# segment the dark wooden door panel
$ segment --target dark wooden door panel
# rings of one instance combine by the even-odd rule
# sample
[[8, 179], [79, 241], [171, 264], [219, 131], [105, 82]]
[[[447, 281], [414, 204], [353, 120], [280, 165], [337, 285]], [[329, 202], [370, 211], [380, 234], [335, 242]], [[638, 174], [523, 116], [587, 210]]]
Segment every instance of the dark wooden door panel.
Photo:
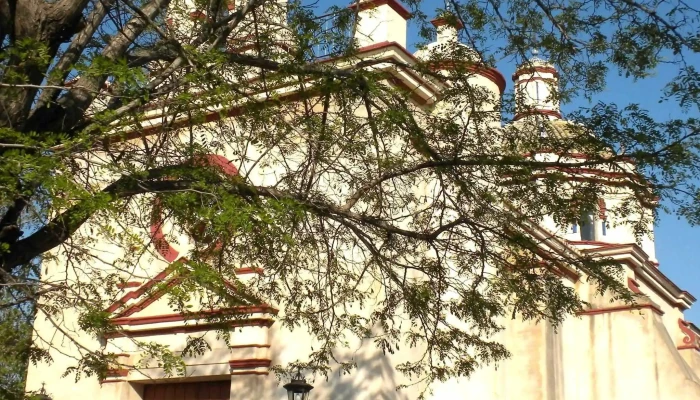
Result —
[[149, 385], [145, 386], [143, 400], [229, 400], [230, 396], [230, 381], [211, 381], [209, 382], [198, 382], [176, 383]]

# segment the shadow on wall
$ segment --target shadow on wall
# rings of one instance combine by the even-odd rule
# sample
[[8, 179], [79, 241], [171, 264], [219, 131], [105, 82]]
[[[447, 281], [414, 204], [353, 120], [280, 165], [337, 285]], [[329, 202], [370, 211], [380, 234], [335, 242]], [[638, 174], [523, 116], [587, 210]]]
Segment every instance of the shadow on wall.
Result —
[[[411, 400], [416, 398], [418, 391], [414, 386], [398, 391], [395, 386], [406, 382], [402, 374], [396, 372], [395, 365], [408, 361], [395, 355], [385, 354], [375, 346], [372, 340], [365, 340], [361, 344], [336, 352], [337, 358], [341, 360], [354, 360], [358, 366], [348, 374], [341, 374], [337, 365], [331, 367], [333, 372], [329, 373], [327, 381], [323, 376], [306, 376], [307, 381], [315, 387], [311, 393], [311, 399], [355, 400]], [[281, 332], [277, 329], [273, 329], [270, 333], [270, 339], [272, 344], [273, 363], [284, 365], [306, 356], [313, 350], [307, 334], [304, 338], [295, 339], [303, 333], [299, 330], [291, 333], [295, 340], [289, 340], [290, 332], [285, 330]], [[268, 393], [276, 393], [273, 397], [264, 396], [260, 398], [287, 399], [285, 390], [281, 387], [287, 382], [278, 383], [275, 378], [271, 375], [270, 383], [278, 386], [265, 388]]]

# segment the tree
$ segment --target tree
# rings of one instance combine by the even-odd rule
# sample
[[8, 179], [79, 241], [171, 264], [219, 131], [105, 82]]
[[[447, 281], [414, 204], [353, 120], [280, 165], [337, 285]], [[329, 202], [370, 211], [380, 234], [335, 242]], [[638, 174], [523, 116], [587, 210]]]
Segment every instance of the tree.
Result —
[[[27, 370], [27, 364], [31, 351], [31, 325], [34, 314], [33, 309], [33, 303], [24, 300], [25, 294], [22, 290], [18, 291], [11, 286], [3, 286], [0, 290], [2, 308], [0, 312], [0, 348], [4, 349], [0, 357], [0, 398], [9, 400], [24, 399], [24, 381]], [[18, 279], [26, 279], [29, 274], [37, 274], [30, 268], [21, 268], [14, 271]]]
[[[571, 224], [614, 184], [624, 199], [614, 212], [629, 223], [641, 239], [665, 203], [694, 224], [700, 219], [698, 196], [698, 119], [700, 75], [686, 58], [700, 51], [697, 10], [683, 0], [525, 0], [448, 1], [446, 10], [418, 0], [405, 1], [424, 41], [435, 33], [427, 14], [443, 16], [468, 46], [446, 47], [415, 63], [394, 62], [394, 68], [416, 72], [441, 88], [438, 106], [417, 106], [410, 92], [386, 84], [386, 73], [356, 59], [359, 45], [351, 39], [359, 7], [332, 7], [324, 18], [316, 5], [249, 0], [230, 9], [224, 1], [113, 0], [5, 1], [0, 1], [0, 150], [2, 154], [0, 207], [1, 283], [19, 288], [20, 298], [1, 305], [5, 309], [26, 301], [50, 318], [69, 306], [80, 311], [80, 330], [102, 336], [116, 329], [105, 310], [128, 266], [155, 255], [147, 216], [157, 215], [196, 242], [189, 252], [184, 283], [170, 290], [173, 307], [182, 313], [195, 292], [206, 291], [227, 305], [266, 300], [281, 308], [281, 323], [306, 329], [324, 344], [311, 355], [309, 367], [325, 372], [345, 337], [368, 337], [371, 327], [382, 328], [376, 344], [389, 352], [403, 344], [424, 346], [426, 357], [397, 367], [402, 372], [430, 380], [468, 374], [481, 364], [497, 361], [509, 355], [504, 345], [489, 340], [504, 315], [556, 323], [585, 305], [556, 275], [559, 265], [571, 266], [596, 281], [601, 291], [632, 301], [616, 277], [621, 268], [608, 260], [545, 251], [525, 227], [549, 215], [560, 225]], [[538, 48], [561, 70], [562, 88], [550, 95], [563, 103], [577, 95], [590, 96], [603, 90], [609, 67], [638, 81], [669, 64], [680, 71], [659, 99], [666, 106], [683, 108], [688, 118], [657, 122], [636, 105], [601, 104], [574, 112], [564, 134], [540, 136], [541, 130], [556, 130], [546, 123], [498, 126], [502, 107], [506, 123], [519, 99], [496, 99], [471, 82], [474, 72], [505, 56], [522, 65], [530, 48]], [[86, 352], [71, 372], [104, 375], [114, 355]], [[63, 279], [44, 283], [17, 272], [38, 259], [63, 271]], [[616, 172], [616, 180], [564, 180], [579, 167]], [[263, 277], [248, 286], [236, 278], [233, 267], [251, 263], [266, 270]], [[373, 299], [377, 289], [384, 295], [371, 315], [358, 315], [347, 308]], [[564, 157], [542, 160], [528, 156], [545, 148], [552, 154], [584, 154], [584, 162]], [[223, 153], [236, 162], [236, 173], [207, 157]], [[393, 317], [401, 312], [410, 318], [412, 330], [402, 332]], [[98, 249], [106, 241], [121, 252], [107, 260]], [[470, 325], [469, 331], [451, 323], [445, 312]], [[175, 367], [165, 349], [150, 349]], [[94, 280], [74, 280], [77, 269]], [[414, 191], [421, 184], [431, 188], [425, 195]], [[282, 170], [263, 179], [258, 171]], [[280, 7], [287, 7], [288, 20], [279, 17]], [[192, 351], [202, 351], [207, 346], [193, 342]], [[232, 282], [238, 289], [235, 295], [225, 289]]]

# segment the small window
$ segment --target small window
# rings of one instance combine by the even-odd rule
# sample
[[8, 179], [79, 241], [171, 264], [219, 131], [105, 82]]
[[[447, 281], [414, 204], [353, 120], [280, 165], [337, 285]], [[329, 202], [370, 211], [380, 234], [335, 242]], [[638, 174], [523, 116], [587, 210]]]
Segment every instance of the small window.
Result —
[[594, 216], [593, 212], [589, 211], [585, 211], [581, 216], [580, 225], [581, 225], [580, 234], [581, 240], [586, 241], [591, 241], [595, 240], [595, 223]]

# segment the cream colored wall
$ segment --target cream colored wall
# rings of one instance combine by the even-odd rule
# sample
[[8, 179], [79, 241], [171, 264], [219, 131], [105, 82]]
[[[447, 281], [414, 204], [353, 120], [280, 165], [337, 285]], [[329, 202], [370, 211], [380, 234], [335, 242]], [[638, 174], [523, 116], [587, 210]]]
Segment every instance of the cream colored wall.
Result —
[[[637, 312], [620, 312], [568, 318], [556, 333], [548, 324], [503, 319], [506, 330], [492, 338], [507, 346], [514, 356], [498, 365], [481, 368], [469, 379], [455, 379], [434, 383], [432, 399], [479, 398], [502, 400], [578, 399], [585, 400], [638, 398], [651, 400], [678, 399], [700, 399], [697, 375], [691, 370], [699, 365], [697, 354], [677, 351], [679, 332], [670, 328], [681, 312], [654, 294], [649, 295], [665, 312], [663, 319], [647, 309]], [[231, 348], [213, 332], [203, 333], [213, 350], [200, 357], [186, 359], [188, 366], [185, 379], [232, 379], [231, 399], [283, 399], [286, 395], [273, 375], [229, 375], [229, 359], [271, 358], [274, 365], [305, 360], [311, 350], [319, 346], [303, 328], [290, 331], [276, 323], [271, 328], [250, 326], [232, 330], [232, 345], [268, 344], [272, 347]], [[30, 365], [27, 383], [27, 390], [37, 390], [43, 381], [54, 400], [74, 399], [139, 400], [143, 383], [184, 379], [166, 378], [158, 367], [129, 372], [125, 382], [99, 384], [92, 376], [73, 383], [73, 376], [62, 377], [63, 371], [76, 362], [68, 355], [80, 353], [59, 330], [75, 330], [80, 344], [94, 350], [105, 344], [80, 332], [76, 325], [76, 314], [69, 308], [64, 311], [65, 320], [56, 328], [40, 314], [34, 326], [44, 339], [53, 343], [53, 364]], [[351, 375], [338, 375], [336, 367], [327, 380], [315, 377], [313, 399], [378, 399], [413, 400], [421, 387], [395, 392], [396, 385], [411, 382], [394, 371], [395, 364], [422, 356], [420, 349], [403, 349], [392, 355], [384, 355], [370, 340], [352, 342], [348, 349], [338, 349], [339, 359], [357, 361], [358, 369]], [[361, 20], [360, 32], [372, 32], [374, 36], [366, 44], [395, 39], [405, 46], [405, 24], [384, 4]], [[152, 251], [143, 255], [133, 271], [122, 271], [126, 277], [147, 280], [165, 268], [168, 264]], [[235, 164], [242, 174], [254, 184], [268, 185], [279, 179], [279, 171], [272, 167], [253, 167], [252, 162]], [[137, 362], [140, 356], [135, 342], [127, 337], [108, 340], [107, 350], [129, 354], [128, 362]], [[175, 353], [183, 349], [187, 335], [179, 334], [141, 337], [137, 340], [168, 345]], [[173, 312], [164, 298], [134, 316], [149, 316]], [[605, 240], [614, 243], [628, 243], [629, 233], [612, 226]], [[59, 263], [45, 263], [44, 279], [60, 279], [64, 266]], [[499, 88], [484, 76], [474, 75], [473, 83], [496, 94]], [[101, 249], [113, 259], [121, 257], [124, 252], [108, 242], [101, 242]], [[583, 298], [593, 300], [590, 288], [583, 280], [573, 285]], [[158, 323], [150, 326], [126, 326], [130, 329], [175, 326], [179, 323]], [[187, 240], [181, 236], [176, 240], [183, 256], [187, 250]], [[234, 161], [241, 152], [232, 148], [224, 156]], [[425, 196], [436, 188], [424, 185], [416, 191]], [[253, 147], [244, 151], [250, 156], [261, 155], [261, 150]], [[109, 270], [108, 264], [98, 262], [92, 268]], [[559, 230], [564, 238], [575, 240], [572, 236]], [[594, 305], [605, 306], [605, 302], [597, 298]], [[648, 243], [644, 250], [654, 252]], [[206, 127], [217, 128], [216, 122]], [[549, 226], [554, 231], [560, 228]]]
[[372, 9], [364, 10], [359, 12], [355, 38], [359, 47], [365, 47], [376, 43], [387, 42], [396, 42], [406, 48], [406, 20], [402, 17], [387, 4], [383, 4]]

